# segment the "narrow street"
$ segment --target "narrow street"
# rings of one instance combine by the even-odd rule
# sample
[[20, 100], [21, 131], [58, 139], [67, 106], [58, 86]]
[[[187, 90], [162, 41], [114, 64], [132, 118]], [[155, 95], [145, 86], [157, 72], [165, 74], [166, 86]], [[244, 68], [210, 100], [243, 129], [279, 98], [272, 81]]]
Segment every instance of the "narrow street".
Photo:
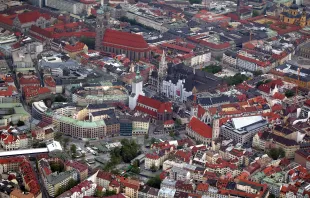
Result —
[[31, 161], [31, 164], [34, 170], [36, 176], [39, 182], [40, 188], [42, 193], [42, 197], [45, 198], [52, 198], [51, 195], [50, 197], [44, 185], [44, 183], [42, 179], [39, 174], [39, 172], [36, 167], [36, 163], [33, 161]]

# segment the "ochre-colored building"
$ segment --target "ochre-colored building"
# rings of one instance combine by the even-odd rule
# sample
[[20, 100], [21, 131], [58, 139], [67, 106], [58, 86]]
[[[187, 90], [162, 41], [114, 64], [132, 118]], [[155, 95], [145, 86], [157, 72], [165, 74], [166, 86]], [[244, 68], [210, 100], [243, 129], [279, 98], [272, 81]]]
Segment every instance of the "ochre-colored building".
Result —
[[290, 24], [298, 25], [302, 27], [309, 26], [310, 24], [310, 14], [307, 14], [305, 7], [301, 13], [299, 11], [299, 6], [297, 5], [295, 0], [294, 0], [289, 9], [281, 13], [280, 16], [281, 21], [285, 23]]

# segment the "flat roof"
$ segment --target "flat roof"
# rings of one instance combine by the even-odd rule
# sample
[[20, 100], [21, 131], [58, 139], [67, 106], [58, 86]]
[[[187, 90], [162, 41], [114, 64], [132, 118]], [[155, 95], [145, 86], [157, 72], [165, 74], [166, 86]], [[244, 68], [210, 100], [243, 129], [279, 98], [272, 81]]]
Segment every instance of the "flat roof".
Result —
[[34, 149], [30, 149], [16, 150], [10, 151], [0, 152], [0, 157], [12, 156], [17, 155], [35, 154], [42, 153], [48, 153], [48, 149], [46, 148], [36, 148]]
[[236, 118], [232, 118], [232, 122], [234, 127], [236, 128], [234, 129], [240, 129], [242, 128], [258, 122], [263, 120], [262, 116], [249, 116], [247, 117], [242, 117]]

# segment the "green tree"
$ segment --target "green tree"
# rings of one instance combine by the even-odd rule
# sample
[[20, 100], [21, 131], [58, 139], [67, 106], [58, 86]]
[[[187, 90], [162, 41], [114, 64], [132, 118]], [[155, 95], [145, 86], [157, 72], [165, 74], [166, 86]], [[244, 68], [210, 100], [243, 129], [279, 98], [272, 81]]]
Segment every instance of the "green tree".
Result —
[[17, 123], [18, 128], [20, 126], [24, 126], [26, 124], [22, 121], [20, 119]]
[[94, 193], [95, 197], [103, 197], [104, 196], [104, 192], [100, 191], [101, 190], [96, 189], [95, 194]]
[[290, 90], [288, 90], [285, 92], [285, 96], [288, 98], [293, 97], [295, 95], [294, 91]]
[[51, 162], [50, 165], [52, 172], [62, 172], [64, 169], [64, 167], [62, 163], [58, 162]]
[[151, 167], [150, 166], [150, 170], [153, 172], [156, 172], [158, 168], [154, 163], [153, 163]]
[[277, 159], [285, 157], [285, 151], [281, 148], [273, 148], [271, 149], [266, 153], [270, 156], [268, 157], [270, 157], [275, 160], [277, 160]]
[[154, 144], [156, 141], [157, 140], [153, 137], [152, 137], [150, 142], [152, 143], [150, 144]]
[[57, 102], [66, 102], [67, 101], [67, 97], [66, 99], [65, 97], [61, 95], [58, 95], [56, 96], [54, 101]]
[[60, 132], [56, 132], [54, 138], [54, 139], [58, 141], [62, 141], [62, 133]]
[[273, 194], [269, 194], [268, 198], [275, 198], [277, 197]]
[[67, 188], [66, 189], [68, 190], [72, 188], [77, 185], [78, 182], [73, 179], [70, 179], [68, 182]]
[[255, 10], [253, 10], [252, 15], [254, 17], [259, 16], [259, 12]]
[[65, 149], [66, 149], [69, 142], [69, 138], [67, 137], [63, 139], [63, 145]]
[[150, 138], [149, 137], [149, 135], [147, 134], [143, 137], [146, 139]]
[[77, 148], [75, 144], [73, 144], [70, 146], [70, 150], [72, 154], [76, 154]]
[[178, 126], [182, 125], [182, 121], [180, 119], [176, 119], [175, 121], [175, 125]]
[[57, 192], [56, 195], [58, 195], [54, 197], [56, 197], [60, 195], [66, 191], [66, 190], [65, 186], [60, 186], [60, 187]]
[[140, 172], [140, 168], [137, 166], [133, 166], [131, 170], [131, 172], [136, 173], [134, 174], [139, 174]]
[[91, 38], [83, 36], [80, 38], [80, 42], [81, 42], [87, 45], [89, 49], [95, 49], [95, 39], [93, 38]]
[[103, 196], [104, 197], [115, 195], [116, 195], [116, 191], [115, 190], [111, 191], [110, 190], [106, 190]]
[[189, 0], [190, 4], [201, 4], [202, 2], [202, 0]]
[[210, 66], [205, 66], [207, 67], [203, 68], [203, 71], [210, 73], [215, 74], [222, 71], [222, 68], [220, 66], [214, 65], [208, 65]]
[[259, 76], [263, 74], [264, 73], [260, 70], [256, 70], [258, 71], [254, 71], [253, 74], [255, 76]]
[[159, 175], [157, 175], [153, 178], [151, 178], [147, 181], [147, 185], [155, 188], [160, 189], [161, 180]]

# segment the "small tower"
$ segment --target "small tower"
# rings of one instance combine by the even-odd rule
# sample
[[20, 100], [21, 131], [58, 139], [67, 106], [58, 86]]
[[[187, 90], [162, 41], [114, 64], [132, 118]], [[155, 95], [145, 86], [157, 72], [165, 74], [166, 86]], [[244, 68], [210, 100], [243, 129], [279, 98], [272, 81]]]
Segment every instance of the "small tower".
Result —
[[307, 15], [306, 8], [303, 8], [303, 10], [300, 20], [300, 25], [303, 29], [306, 25], [307, 23]]
[[167, 70], [168, 68], [165, 55], [165, 54], [164, 50], [163, 53], [161, 57], [161, 60], [159, 64], [158, 71], [158, 83], [157, 92], [159, 92], [160, 94], [162, 87], [162, 83], [165, 78], [167, 75]]
[[138, 66], [135, 78], [132, 83], [132, 92], [130, 96], [129, 97], [129, 108], [132, 110], [134, 110], [137, 104], [137, 100], [139, 96], [140, 95], [144, 96], [145, 95], [143, 91], [143, 78], [140, 74], [139, 66]]
[[110, 14], [110, 13], [106, 5], [103, 4], [97, 11], [96, 24], [96, 30], [95, 45], [95, 49], [98, 50], [102, 51], [103, 49], [103, 44], [102, 44], [105, 31], [109, 26]]

